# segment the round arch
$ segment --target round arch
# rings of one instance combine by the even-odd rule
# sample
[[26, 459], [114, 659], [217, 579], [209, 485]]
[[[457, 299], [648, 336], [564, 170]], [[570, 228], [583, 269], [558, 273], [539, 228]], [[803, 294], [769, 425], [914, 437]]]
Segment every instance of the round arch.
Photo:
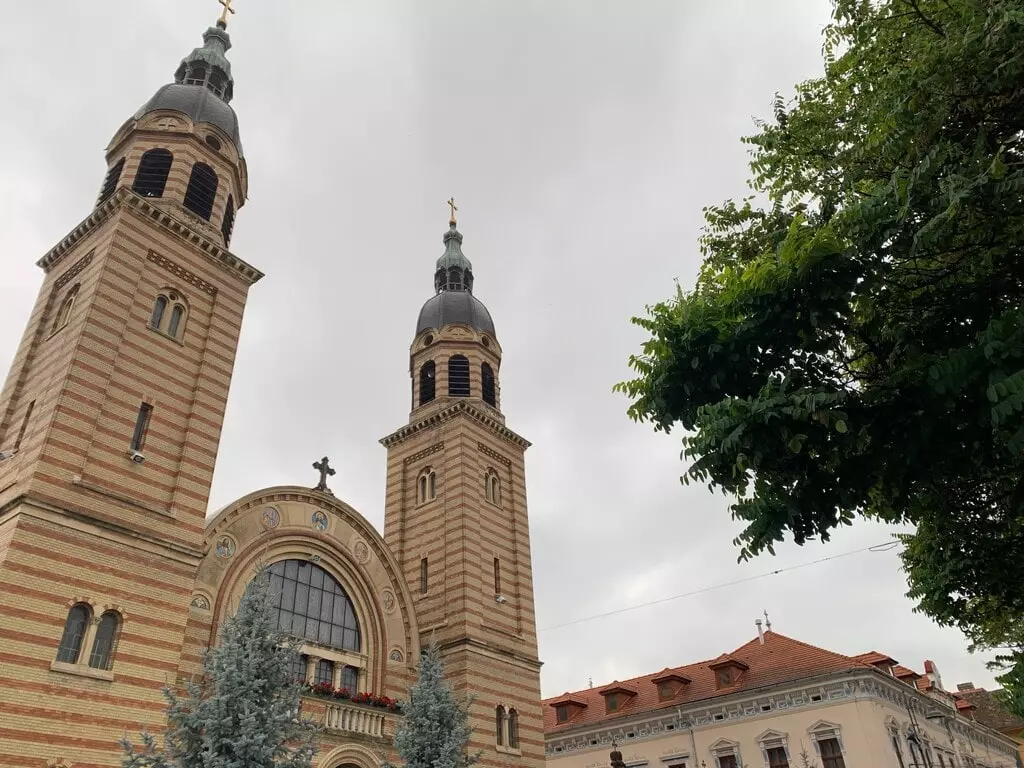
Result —
[[370, 749], [359, 744], [350, 743], [335, 748], [320, 759], [317, 764], [317, 768], [379, 768], [381, 762], [378, 756]]

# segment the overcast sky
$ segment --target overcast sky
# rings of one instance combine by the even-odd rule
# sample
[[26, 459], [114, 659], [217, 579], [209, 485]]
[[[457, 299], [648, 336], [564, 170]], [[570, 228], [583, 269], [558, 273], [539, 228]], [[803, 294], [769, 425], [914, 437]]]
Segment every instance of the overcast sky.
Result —
[[[701, 207], [746, 192], [746, 136], [755, 116], [768, 116], [772, 95], [820, 72], [821, 33], [831, 7], [827, 0], [291, 0], [239, 0], [230, 26], [237, 110], [249, 169], [251, 198], [238, 217], [232, 250], [268, 275], [250, 293], [211, 500], [212, 511], [261, 486], [316, 483], [311, 462], [327, 453], [338, 470], [332, 489], [382, 528], [386, 452], [376, 441], [408, 421], [408, 352], [419, 307], [432, 295], [432, 266], [441, 251], [450, 194], [458, 199], [465, 252], [475, 265], [475, 293], [491, 310], [503, 348], [502, 403], [510, 427], [534, 442], [526, 466], [544, 696], [717, 656], [755, 637], [754, 619], [767, 608], [776, 631], [846, 654], [881, 649], [920, 671], [924, 658], [935, 659], [948, 689], [965, 680], [992, 685], [982, 657], [967, 655], [963, 636], [913, 613], [895, 552], [863, 553], [567, 627], [557, 625], [887, 542], [891, 531], [861, 522], [824, 544], [781, 547], [778, 555], [738, 565], [726, 499], [697, 487], [681, 488], [678, 435], [663, 436], [626, 418], [627, 399], [610, 391], [645, 337], [628, 319], [696, 278]], [[165, 82], [221, 9], [214, 0], [64, 0], [6, 5], [0, 36], [3, 117], [0, 128], [0, 371], [7, 371], [42, 278], [34, 262], [89, 213], [105, 171], [103, 149], [117, 128]]]

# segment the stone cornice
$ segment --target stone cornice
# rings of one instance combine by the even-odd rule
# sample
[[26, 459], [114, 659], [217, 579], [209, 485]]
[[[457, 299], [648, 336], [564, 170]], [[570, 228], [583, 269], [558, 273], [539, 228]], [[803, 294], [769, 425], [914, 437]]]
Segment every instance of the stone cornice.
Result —
[[211, 263], [251, 285], [263, 277], [263, 273], [235, 256], [184, 222], [172, 216], [166, 211], [122, 186], [108, 199], [97, 207], [59, 243], [40, 259], [36, 264], [48, 273], [60, 262], [66, 253], [78, 242], [123, 207], [128, 207], [144, 217], [155, 222], [166, 231], [197, 248]]
[[[718, 726], [761, 717], [771, 717], [791, 709], [820, 707], [857, 698], [881, 699], [904, 711], [911, 709], [921, 719], [936, 709], [945, 712], [942, 704], [903, 683], [877, 672], [860, 667], [736, 693], [672, 705], [668, 702], [659, 709], [610, 719], [545, 735], [546, 754], [551, 755], [605, 748], [614, 741], [620, 744], [666, 737], [677, 730]], [[951, 708], [946, 708], [950, 730], [956, 735], [1014, 754], [1018, 746], [1006, 736], [958, 714]]]
[[409, 424], [384, 438], [379, 441], [382, 445], [389, 448], [406, 440], [424, 430], [451, 420], [462, 414], [477, 421], [508, 442], [524, 450], [530, 447], [531, 443], [516, 433], [509, 429], [496, 419], [464, 400], [456, 403]]

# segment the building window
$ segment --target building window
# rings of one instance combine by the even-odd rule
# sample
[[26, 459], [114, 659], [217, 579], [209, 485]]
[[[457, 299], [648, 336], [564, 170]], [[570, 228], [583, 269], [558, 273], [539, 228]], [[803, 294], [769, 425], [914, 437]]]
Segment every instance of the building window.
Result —
[[558, 705], [556, 708], [556, 721], [559, 723], [564, 723], [568, 721], [569, 717], [568, 705]]
[[421, 366], [420, 375], [420, 389], [419, 404], [423, 405], [434, 400], [436, 393], [436, 382], [435, 380], [436, 368], [434, 361], [428, 361]]
[[495, 721], [496, 743], [499, 747], [504, 745], [504, 733], [505, 729], [506, 715], [504, 707], [498, 704], [495, 709]]
[[141, 196], [149, 198], [159, 198], [163, 196], [173, 159], [172, 153], [165, 149], [152, 149], [143, 154], [133, 185], [133, 191]]
[[820, 752], [822, 760], [822, 768], [845, 768], [845, 764], [841, 748], [838, 739], [832, 737], [828, 738], [820, 739], [817, 742]]
[[140, 406], [130, 446], [130, 451], [140, 452], [144, 445], [153, 409], [153, 405], [143, 402]]
[[56, 661], [71, 664], [77, 663], [81, 652], [85, 632], [91, 617], [91, 610], [88, 605], [80, 603], [73, 606], [68, 613], [57, 653]]
[[[183, 297], [174, 291], [165, 289], [164, 293], [159, 294], [155, 299], [149, 325], [151, 328], [180, 341], [183, 335], [187, 313], [186, 303]], [[171, 308], [169, 314], [167, 308]]]
[[488, 469], [485, 475], [485, 497], [488, 502], [500, 506], [501, 502], [501, 485], [500, 480], [496, 472], [492, 469]]
[[186, 85], [204, 85], [206, 81], [206, 69], [201, 65], [193, 65], [189, 70], [186, 77], [185, 82]]
[[184, 200], [184, 207], [205, 220], [209, 220], [212, 214], [218, 186], [218, 177], [211, 167], [203, 163], [197, 163], [193, 166]]
[[432, 500], [436, 498], [436, 473], [432, 468], [426, 467], [419, 473], [417, 484], [417, 503], [422, 504]]
[[271, 589], [276, 598], [274, 608], [277, 612], [279, 628], [295, 637], [332, 648], [359, 652], [361, 647], [360, 629], [353, 605], [341, 585], [320, 566], [306, 561], [290, 559], [277, 562], [270, 567]]
[[[235, 219], [235, 207], [233, 197], [229, 194], [224, 215], [222, 222], [221, 231], [223, 238], [225, 247], [229, 246]], [[213, 137], [207, 137], [208, 141]]]
[[104, 180], [97, 202], [97, 206], [101, 204], [111, 197], [116, 190], [119, 181], [125, 164], [125, 159], [123, 156], [118, 162], [111, 166]]
[[717, 670], [716, 677], [717, 684], [719, 688], [730, 687], [733, 683], [733, 670], [729, 668], [726, 668]]
[[448, 395], [452, 397], [470, 397], [470, 370], [469, 361], [465, 356], [459, 355], [454, 355], [449, 359], [448, 382]]
[[316, 664], [314, 678], [314, 684], [321, 685], [329, 685], [333, 686], [334, 674], [334, 663], [329, 660], [320, 659]]
[[723, 754], [716, 757], [718, 768], [737, 768], [737, 762], [735, 754]]
[[102, 615], [93, 644], [88, 664], [90, 667], [102, 670], [109, 670], [111, 666], [116, 637], [120, 622], [120, 615], [115, 611], [108, 611]]
[[519, 748], [518, 729], [518, 715], [516, 709], [510, 709], [508, 715], [508, 747], [515, 749]]
[[422, 557], [420, 563], [420, 590], [421, 594], [426, 594], [428, 589], [428, 561], [427, 557]]
[[617, 694], [610, 694], [605, 697], [606, 707], [606, 712], [616, 712], [619, 708], [619, 702]]
[[17, 435], [13, 448], [15, 452], [19, 451], [25, 436], [36, 403], [35, 399], [29, 403], [27, 408]]
[[494, 579], [494, 589], [495, 595], [501, 595], [501, 569], [500, 558], [496, 557], [493, 559]]
[[156, 298], [151, 316], [150, 324], [151, 328], [160, 329], [162, 325], [164, 317], [168, 304], [167, 298], [161, 295]]
[[304, 655], [297, 653], [292, 653], [289, 665], [289, 677], [293, 680], [301, 682], [307, 682], [308, 658]]
[[81, 286], [77, 283], [66, 293], [56, 314], [52, 328], [50, 333], [55, 333], [65, 327], [68, 323]]
[[768, 768], [788, 768], [789, 765], [787, 753], [784, 747], [780, 746], [767, 748], [765, 751], [767, 758]]
[[174, 338], [179, 338], [179, 334], [182, 326], [182, 322], [185, 312], [183, 305], [178, 304], [173, 307], [167, 331], [168, 335]]
[[897, 758], [898, 768], [906, 768], [902, 751], [899, 734], [894, 731], [890, 731], [891, 742]]
[[341, 679], [341, 688], [345, 689], [351, 692], [357, 692], [359, 683], [359, 668], [351, 666], [344, 666], [342, 670]]
[[489, 364], [484, 362], [481, 367], [482, 394], [484, 402], [492, 406], [496, 406], [496, 394], [495, 379], [493, 370]]

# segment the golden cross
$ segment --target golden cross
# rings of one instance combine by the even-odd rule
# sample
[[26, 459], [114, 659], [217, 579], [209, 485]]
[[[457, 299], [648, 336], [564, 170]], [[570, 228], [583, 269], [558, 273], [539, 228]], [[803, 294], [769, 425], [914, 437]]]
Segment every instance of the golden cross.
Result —
[[231, 5], [232, 0], [217, 0], [224, 8], [218, 23], [226, 27], [228, 19], [228, 14], [235, 14], [236, 10]]
[[454, 196], [447, 201], [447, 203], [451, 209], [451, 214], [450, 223], [456, 223], [455, 213], [458, 209], [455, 203]]

